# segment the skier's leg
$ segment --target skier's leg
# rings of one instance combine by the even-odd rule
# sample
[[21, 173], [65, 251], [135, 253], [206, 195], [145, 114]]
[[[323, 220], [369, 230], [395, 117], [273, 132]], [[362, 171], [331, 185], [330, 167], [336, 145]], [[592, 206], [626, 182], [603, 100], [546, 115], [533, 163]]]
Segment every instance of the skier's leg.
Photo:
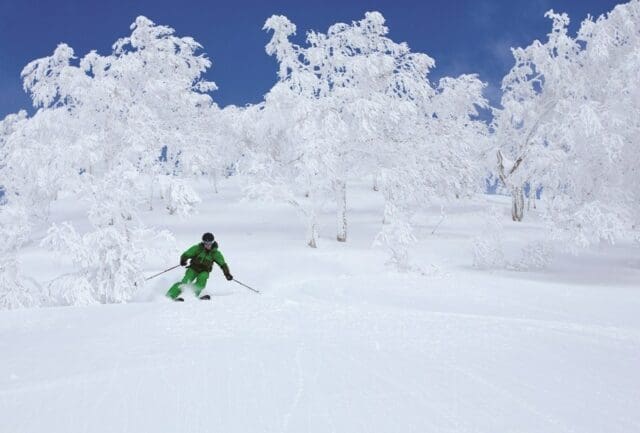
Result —
[[202, 272], [197, 275], [196, 281], [194, 287], [194, 291], [196, 296], [199, 297], [201, 292], [206, 286], [207, 280], [209, 276], [209, 272]]
[[182, 282], [178, 282], [171, 286], [171, 287], [165, 295], [172, 299], [176, 299], [181, 293], [182, 292], [181, 288]]
[[197, 278], [198, 274], [194, 271], [189, 268], [186, 271], [185, 275], [181, 281], [174, 284], [165, 295], [173, 299], [177, 298], [183, 292], [181, 287], [183, 284], [187, 284]]

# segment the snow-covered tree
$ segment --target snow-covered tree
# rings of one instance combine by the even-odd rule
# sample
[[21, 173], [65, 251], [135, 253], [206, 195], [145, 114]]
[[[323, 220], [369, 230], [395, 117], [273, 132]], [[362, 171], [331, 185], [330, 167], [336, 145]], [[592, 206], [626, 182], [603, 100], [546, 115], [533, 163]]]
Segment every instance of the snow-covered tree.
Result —
[[[265, 23], [265, 29], [273, 31], [272, 39], [267, 46], [267, 52], [276, 56], [280, 64], [279, 81], [265, 102], [263, 113], [284, 108], [296, 111], [298, 116], [281, 113], [272, 117], [287, 119], [275, 133], [296, 139], [280, 146], [293, 146], [292, 156], [300, 155], [298, 168], [313, 185], [305, 185], [305, 198], [312, 188], [315, 193], [328, 194], [338, 203], [338, 240], [346, 240], [346, 196], [348, 179], [372, 174], [380, 181], [389, 209], [387, 214], [400, 215], [399, 209], [413, 208], [426, 197], [467, 195], [471, 184], [480, 185], [476, 160], [479, 138], [485, 133], [480, 123], [473, 120], [477, 107], [487, 104], [481, 95], [483, 84], [474, 76], [443, 79], [438, 88], [432, 87], [426, 76], [435, 62], [425, 54], [411, 52], [408, 45], [396, 43], [387, 37], [388, 30], [380, 13], [368, 12], [362, 20], [347, 24], [339, 23], [330, 27], [327, 33], [309, 32], [307, 36], [308, 47], [300, 47], [288, 39], [296, 30], [295, 26], [283, 16], [273, 16]], [[402, 226], [410, 226], [407, 218]], [[406, 203], [398, 201], [402, 196]]]
[[0, 309], [27, 307], [38, 305], [40, 301], [40, 295], [30, 280], [20, 273], [19, 251], [28, 240], [31, 228], [26, 208], [18, 202], [13, 201], [0, 205], [0, 235], [2, 239], [0, 246]]
[[[37, 165], [43, 162], [47, 154], [21, 147], [22, 141], [16, 139], [31, 130], [25, 110], [11, 115], [0, 121], [0, 189], [4, 195], [0, 199], [0, 237], [3, 241], [0, 245], [0, 309], [34, 306], [40, 303], [40, 294], [36, 285], [21, 272], [19, 252], [30, 239], [30, 232], [34, 222], [45, 214], [51, 197], [46, 190], [47, 182], [56, 182], [55, 178], [45, 173], [38, 173]], [[29, 182], [35, 182], [32, 186], [25, 189], [26, 176], [34, 176]], [[41, 152], [46, 152], [47, 148], [43, 146], [37, 149]]]
[[595, 20], [590, 17], [583, 22], [575, 38], [568, 34], [569, 17], [565, 14], [546, 13], [553, 22], [547, 43], [535, 42], [527, 48], [514, 50], [516, 64], [504, 81], [503, 109], [497, 112], [495, 126], [500, 145], [498, 173], [514, 194], [514, 219], [522, 219], [522, 201], [520, 197], [523, 185], [527, 183], [535, 190], [538, 186], [543, 188], [544, 214], [556, 236], [570, 238], [574, 244], [585, 246], [603, 240], [612, 242], [628, 234], [636, 220], [638, 212], [638, 190], [631, 185], [638, 185], [638, 112], [640, 101], [636, 73], [640, 65], [637, 53], [640, 46], [640, 1], [634, 0]]
[[305, 221], [307, 228], [307, 243], [314, 248], [318, 245], [318, 227], [317, 216], [328, 196], [329, 183], [317, 163], [320, 149], [312, 134], [318, 130], [314, 125], [315, 119], [312, 102], [304, 99], [300, 99], [284, 85], [276, 85], [265, 98], [265, 103], [248, 109], [243, 113], [247, 122], [243, 122], [247, 127], [245, 134], [247, 148], [245, 165], [242, 171], [249, 175], [246, 191], [249, 196], [266, 200], [276, 200], [292, 205]]
[[580, 45], [567, 34], [569, 19], [566, 14], [556, 14], [551, 11], [545, 15], [553, 20], [552, 30], [544, 44], [536, 41], [525, 49], [519, 48], [512, 50], [516, 64], [503, 80], [502, 109], [496, 111], [494, 126], [500, 147], [497, 153], [498, 163], [497, 170], [499, 178], [512, 195], [512, 217], [514, 221], [522, 221], [524, 213], [524, 188], [527, 183], [535, 190], [553, 170], [561, 170], [557, 158], [562, 150], [561, 140], [552, 140], [552, 136], [557, 136], [563, 132], [558, 120], [563, 116], [563, 111], [570, 102], [572, 93], [577, 83], [572, 82], [572, 78], [580, 67]]

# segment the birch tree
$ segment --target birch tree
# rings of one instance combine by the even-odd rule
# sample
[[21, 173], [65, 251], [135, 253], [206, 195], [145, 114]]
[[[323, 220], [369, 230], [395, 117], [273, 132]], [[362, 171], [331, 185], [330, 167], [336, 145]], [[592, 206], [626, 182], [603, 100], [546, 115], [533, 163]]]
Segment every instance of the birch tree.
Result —
[[532, 190], [543, 187], [543, 214], [554, 236], [572, 241], [566, 244], [585, 246], [602, 241], [613, 242], [619, 238], [628, 236], [638, 209], [637, 190], [629, 185], [637, 185], [637, 152], [639, 93], [634, 71], [638, 66], [640, 2], [633, 0], [596, 19], [590, 17], [583, 21], [575, 38], [568, 34], [569, 16], [550, 11], [546, 14], [552, 21], [552, 29], [545, 44], [537, 41], [526, 48], [513, 50], [517, 63], [504, 80], [503, 109], [497, 113], [494, 125], [500, 146], [498, 172], [514, 197], [514, 220], [522, 219], [521, 187], [525, 184], [532, 186]]

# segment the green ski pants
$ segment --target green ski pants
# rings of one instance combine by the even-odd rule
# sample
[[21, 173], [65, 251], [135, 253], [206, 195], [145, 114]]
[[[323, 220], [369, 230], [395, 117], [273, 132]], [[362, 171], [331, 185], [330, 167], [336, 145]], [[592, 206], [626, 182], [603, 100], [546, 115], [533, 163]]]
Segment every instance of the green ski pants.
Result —
[[194, 291], [196, 296], [199, 296], [202, 291], [205, 287], [209, 276], [209, 272], [202, 272], [198, 273], [190, 268], [188, 268], [182, 281], [175, 283], [169, 290], [166, 295], [173, 299], [177, 298], [182, 292], [182, 285], [192, 283], [195, 279], [195, 283], [193, 286]]

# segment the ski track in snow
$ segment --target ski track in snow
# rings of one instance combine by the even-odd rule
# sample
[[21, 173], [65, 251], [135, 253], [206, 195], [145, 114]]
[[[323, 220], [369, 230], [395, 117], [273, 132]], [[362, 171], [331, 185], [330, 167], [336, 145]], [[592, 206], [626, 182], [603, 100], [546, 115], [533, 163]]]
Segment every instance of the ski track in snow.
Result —
[[[446, 383], [466, 396], [470, 389], [478, 389], [502, 402], [510, 402], [510, 410], [537, 420], [548, 429], [567, 432], [575, 428], [565, 419], [559, 418], [516, 392], [502, 376], [492, 378], [481, 373], [478, 362], [484, 357], [491, 360], [491, 350], [473, 354], [482, 346], [473, 340], [482, 334], [489, 342], [498, 336], [512, 342], [525, 336], [541, 342], [550, 337], [603, 351], [616, 347], [637, 354], [640, 338], [636, 330], [619, 327], [474, 314], [404, 311], [396, 307], [369, 306], [367, 310], [351, 307], [338, 312], [323, 301], [313, 302], [308, 300], [294, 303], [274, 297], [267, 300], [262, 310], [238, 311], [242, 304], [214, 306], [209, 312], [194, 303], [190, 312], [162, 303], [146, 305], [142, 323], [147, 323], [139, 334], [132, 332], [135, 321], [124, 321], [103, 329], [101, 337], [93, 341], [92, 356], [108, 356], [108, 348], [129, 328], [131, 341], [114, 347], [131, 347], [128, 351], [114, 351], [99, 375], [89, 376], [90, 372], [72, 361], [66, 375], [45, 381], [28, 381], [29, 373], [18, 375], [26, 380], [22, 386], [0, 387], [4, 407], [12, 406], [11, 398], [26, 399], [48, 405], [47, 396], [59, 394], [74, 401], [72, 391], [81, 387], [85, 406], [82, 427], [70, 418], [60, 424], [86, 431], [102, 431], [90, 420], [101, 419], [109, 425], [102, 412], [108, 407], [121, 413], [117, 431], [138, 431], [140, 423], [134, 408], [154, 397], [144, 390], [150, 379], [161, 382], [166, 395], [159, 400], [168, 402], [176, 413], [173, 424], [160, 431], [207, 431], [213, 418], [202, 415], [203, 411], [221, 409], [207, 403], [206, 395], [217, 394], [216, 401], [226, 400], [230, 418], [238, 417], [244, 404], [237, 388], [258, 391], [267, 399], [274, 392], [280, 394], [281, 428], [273, 428], [274, 414], [260, 412], [259, 407], [248, 403], [257, 412], [255, 419], [269, 431], [321, 431], [308, 426], [312, 420], [322, 423], [324, 431], [344, 431], [346, 425], [360, 432], [375, 429], [376, 423], [363, 415], [376, 406], [378, 412], [374, 419], [399, 417], [403, 406], [411, 408], [413, 423], [405, 425], [405, 431], [419, 431], [429, 425], [440, 431], [474, 431], [471, 424], [460, 419], [466, 412], [486, 426], [493, 425], [478, 408], [489, 403], [472, 402], [461, 396], [443, 400], [434, 391]], [[352, 380], [369, 390], [369, 395], [361, 395], [355, 384], [352, 395], [333, 394], [333, 398], [316, 394], [327, 389], [320, 378], [328, 378], [332, 371], [339, 374], [335, 384]], [[250, 342], [280, 341], [292, 356], [283, 369], [275, 368], [279, 356], [255, 347]], [[155, 331], [172, 340], [173, 347], [166, 345], [159, 363], [144, 365], [144, 346], [153, 349], [158, 336]], [[415, 366], [421, 363], [432, 374], [445, 374], [429, 391], [417, 385], [426, 383], [424, 377], [415, 382], [417, 369], [402, 370], [402, 364]], [[239, 356], [219, 364], [214, 358], [194, 359], [215, 349], [216, 341], [223, 343]], [[202, 331], [202, 335], [190, 335], [188, 329], [200, 321], [220, 320], [216, 329]], [[271, 376], [271, 383], [282, 382], [283, 388], [260, 388], [259, 382]], [[249, 383], [241, 377], [255, 366], [259, 374], [250, 374], [257, 382]], [[15, 422], [13, 431], [38, 431], [25, 424]], [[216, 382], [221, 376], [210, 374], [221, 370], [228, 379], [225, 388]], [[466, 359], [454, 345], [474, 347]], [[358, 415], [359, 421], [344, 422], [344, 412]], [[155, 326], [166, 321], [174, 323], [169, 329]], [[423, 425], [416, 422], [416, 411], [422, 411]], [[511, 349], [494, 347], [500, 357]], [[49, 310], [66, 321], [60, 310]], [[383, 421], [379, 431], [390, 431]], [[566, 361], [562, 367], [563, 371], [571, 370]], [[122, 375], [132, 379], [131, 383], [123, 382]], [[315, 358], [332, 360], [317, 364]], [[228, 427], [234, 424], [228, 419], [223, 425]], [[142, 350], [134, 348], [135, 344], [143, 344]], [[393, 397], [390, 407], [384, 401]], [[491, 413], [497, 414], [496, 409], [485, 408]], [[544, 431], [534, 428], [522, 431]], [[72, 318], [77, 309], [70, 309]], [[455, 403], [447, 407], [446, 400]], [[56, 353], [51, 345], [47, 350]], [[288, 403], [281, 398], [288, 395]]]
[[283, 429], [284, 432], [288, 432], [289, 428], [290, 420], [295, 411], [298, 407], [302, 396], [304, 391], [304, 384], [305, 382], [303, 374], [303, 370], [301, 362], [301, 357], [303, 352], [304, 344], [301, 344], [296, 351], [295, 358], [294, 357], [295, 365], [295, 373], [297, 381], [296, 392], [290, 407], [287, 412], [284, 416]]

